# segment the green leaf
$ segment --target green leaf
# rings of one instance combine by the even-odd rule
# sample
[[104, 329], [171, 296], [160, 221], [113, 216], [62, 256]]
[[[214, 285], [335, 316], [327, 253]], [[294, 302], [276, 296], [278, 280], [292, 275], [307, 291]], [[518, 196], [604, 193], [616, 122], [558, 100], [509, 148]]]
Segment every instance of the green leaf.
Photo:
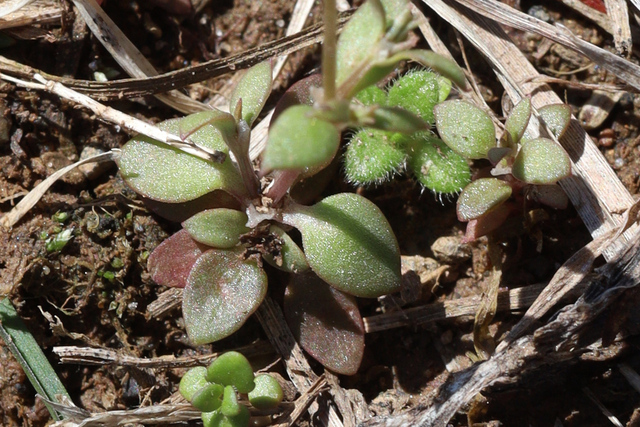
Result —
[[216, 410], [221, 407], [222, 403], [221, 397], [224, 391], [224, 387], [220, 384], [206, 383], [206, 385], [194, 393], [191, 402], [194, 407], [203, 412], [211, 412]]
[[568, 156], [562, 147], [553, 141], [546, 138], [539, 138], [532, 140], [528, 140], [524, 142], [514, 161], [512, 172], [513, 176], [522, 181], [532, 184], [553, 184], [562, 179], [571, 175], [571, 162]]
[[248, 399], [252, 406], [260, 410], [268, 410], [277, 407], [283, 399], [283, 391], [278, 381], [270, 375], [266, 374], [262, 374], [255, 377], [255, 389], [248, 393]]
[[229, 385], [224, 387], [224, 396], [220, 408], [220, 412], [224, 415], [230, 417], [237, 416], [240, 412], [240, 408], [241, 406], [238, 402], [237, 396], [233, 386]]
[[287, 320], [296, 339], [306, 351], [328, 369], [343, 375], [352, 375], [356, 373], [361, 363], [364, 351], [364, 325], [355, 298], [340, 291], [328, 285], [313, 273], [293, 276], [285, 292], [284, 309]]
[[179, 386], [179, 392], [187, 401], [191, 402], [194, 395], [208, 384], [206, 377], [207, 369], [202, 366], [198, 366], [187, 371], [180, 381]]
[[263, 257], [269, 264], [281, 270], [291, 273], [301, 273], [310, 269], [303, 251], [283, 229], [275, 225], [270, 225], [269, 232], [278, 236], [282, 244], [280, 257], [277, 259], [271, 254], [264, 254]]
[[230, 97], [230, 112], [233, 114], [240, 100], [242, 100], [242, 117], [250, 127], [262, 109], [271, 91], [272, 83], [272, 66], [270, 61], [265, 61], [254, 66], [245, 72], [242, 78], [233, 91]]
[[302, 235], [304, 251], [308, 262], [314, 272], [329, 284], [345, 292], [356, 296], [373, 298], [399, 290], [401, 280], [399, 248], [395, 236], [383, 214], [373, 203], [356, 194], [342, 193], [327, 198], [310, 207], [292, 204], [283, 213], [283, 222], [299, 229]]
[[246, 224], [248, 219], [245, 213], [236, 210], [223, 208], [204, 210], [185, 221], [181, 224], [189, 233], [192, 238], [200, 243], [217, 248], [230, 248], [236, 246], [239, 242], [240, 236], [250, 231]]
[[481, 178], [472, 182], [464, 188], [458, 199], [457, 206], [457, 213], [459, 221], [468, 221], [482, 216], [503, 203], [511, 196], [512, 190], [511, 186], [507, 183], [496, 178]]
[[408, 167], [423, 186], [437, 193], [449, 194], [458, 192], [469, 183], [471, 176], [470, 170], [466, 160], [450, 148], [442, 141], [429, 132], [423, 132], [407, 137], [408, 158], [407, 163]]
[[459, 100], [450, 100], [437, 105], [434, 109], [437, 130], [443, 141], [452, 149], [464, 157], [470, 159], [487, 158], [488, 151], [496, 145], [494, 125], [489, 115], [477, 107], [465, 101]]
[[188, 277], [183, 296], [183, 315], [187, 332], [191, 341], [195, 344], [204, 344], [219, 340], [237, 331], [258, 307], [264, 298], [267, 287], [267, 276], [254, 259], [241, 260], [242, 250], [213, 250], [206, 252], [196, 261]]
[[311, 106], [298, 105], [285, 110], [271, 126], [269, 133], [267, 145], [264, 154], [262, 166], [263, 171], [270, 171], [276, 169], [303, 169], [309, 167], [320, 167], [328, 165], [336, 154], [340, 141], [340, 134], [333, 124], [317, 118], [313, 116], [314, 110]]
[[509, 136], [508, 144], [504, 144], [508, 147], [512, 147], [520, 141], [524, 134], [530, 119], [531, 113], [531, 103], [529, 98], [523, 98], [513, 109], [509, 117], [505, 123], [505, 135]]
[[250, 420], [250, 412], [244, 405], [240, 405], [239, 415], [233, 416], [226, 416], [219, 410], [211, 412], [206, 412], [202, 413], [202, 418], [204, 427], [248, 427]]
[[[358, 8], [342, 31], [338, 40], [336, 55], [336, 86], [338, 87], [350, 78], [364, 63], [369, 61], [373, 58], [386, 31], [387, 23], [383, 11], [370, 2], [367, 2]], [[362, 88], [370, 85], [366, 84]]]
[[[244, 183], [228, 157], [223, 163], [213, 163], [188, 154], [142, 135], [138, 135], [124, 145], [118, 163], [122, 175], [129, 186], [142, 195], [151, 199], [169, 203], [184, 202], [195, 199], [214, 190], [223, 190], [236, 195], [245, 195]], [[189, 139], [196, 144], [210, 149], [229, 153], [220, 130], [211, 125], [206, 125], [190, 135]], [[173, 119], [157, 125], [161, 129], [174, 134], [179, 134], [181, 119]]]
[[435, 74], [431, 72], [421, 70], [411, 72], [406, 74], [396, 81], [393, 84], [388, 90], [388, 104], [394, 106], [400, 107], [417, 115], [430, 124], [435, 122], [433, 110], [434, 106], [440, 101], [440, 78]]
[[356, 124], [359, 126], [366, 126], [386, 131], [399, 132], [405, 134], [411, 134], [418, 131], [427, 129], [429, 125], [419, 117], [411, 112], [399, 107], [379, 107], [375, 108], [367, 107], [356, 107], [352, 110], [358, 119]]
[[346, 149], [344, 161], [345, 173], [347, 181], [358, 186], [384, 182], [393, 175], [399, 173], [406, 156], [405, 152], [401, 148], [398, 142], [401, 136], [387, 132], [373, 129], [362, 129], [351, 138]]
[[255, 388], [253, 370], [249, 362], [244, 355], [235, 351], [229, 351], [221, 355], [213, 361], [207, 369], [206, 377], [208, 381], [228, 386], [234, 386], [241, 393], [247, 393]]
[[371, 85], [362, 90], [355, 95], [356, 99], [366, 106], [378, 105], [382, 106], [386, 105], [387, 101], [387, 95], [385, 91], [374, 85]]
[[443, 76], [438, 75], [438, 88], [439, 86], [438, 95], [438, 103], [444, 102], [448, 97], [451, 91], [452, 87], [452, 81], [447, 78]]
[[541, 117], [556, 138], [561, 138], [570, 123], [571, 117], [571, 110], [569, 106], [565, 104], [551, 104], [543, 107], [538, 110]]
[[236, 122], [234, 118], [231, 114], [215, 109], [191, 114], [179, 120], [179, 135], [181, 139], [185, 140], [199, 130], [209, 125], [218, 130], [224, 142], [228, 145], [230, 140], [235, 140], [237, 136]]

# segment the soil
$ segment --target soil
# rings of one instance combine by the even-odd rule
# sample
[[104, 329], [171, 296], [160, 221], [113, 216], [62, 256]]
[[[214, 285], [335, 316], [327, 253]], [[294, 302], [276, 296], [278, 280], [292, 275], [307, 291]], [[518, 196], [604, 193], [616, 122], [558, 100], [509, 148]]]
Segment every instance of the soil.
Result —
[[[257, 321], [251, 319], [238, 333], [218, 343], [194, 348], [187, 339], [179, 308], [160, 318], [148, 317], [147, 308], [164, 290], [151, 281], [145, 265], [149, 252], [180, 227], [149, 213], [123, 182], [113, 165], [97, 170], [74, 171], [56, 184], [10, 232], [0, 234], [0, 284], [3, 294], [8, 294], [77, 405], [92, 412], [148, 406], [174, 396], [183, 369], [137, 369], [120, 366], [92, 366], [61, 364], [51, 349], [64, 345], [117, 349], [120, 354], [145, 358], [165, 355], [186, 356], [269, 342]], [[626, 425], [639, 425], [637, 396], [618, 368], [622, 362], [639, 371], [636, 337], [629, 337], [617, 351], [603, 351], [598, 358], [554, 367], [505, 387], [488, 389], [451, 421], [452, 425], [601, 426], [609, 422], [585, 390], [589, 391]], [[245, 51], [283, 36], [295, 2], [232, 0], [210, 2], [200, 14], [180, 18], [143, 1], [107, 0], [102, 6], [160, 73]], [[7, 213], [26, 193], [54, 171], [73, 162], [88, 151], [102, 151], [122, 146], [130, 136], [56, 96], [0, 83], [0, 211]], [[365, 358], [356, 376], [340, 377], [341, 387], [360, 390], [373, 415], [389, 415], [430, 402], [451, 371], [473, 364], [473, 317], [467, 317], [367, 334]], [[456, 220], [455, 201], [433, 195], [405, 176], [377, 188], [357, 189], [345, 184], [338, 173], [325, 192], [358, 191], [380, 206], [395, 232], [403, 255], [418, 257], [429, 271], [446, 264], [448, 272], [413, 296], [413, 305], [479, 295], [490, 268], [486, 238], [465, 246], [459, 242], [465, 226]], [[549, 280], [561, 264], [591, 239], [573, 207], [560, 211], [537, 211], [540, 220], [525, 227], [521, 217], [513, 218], [503, 229], [503, 286], [513, 289]], [[70, 12], [61, 25], [47, 26], [47, 38], [15, 39], [13, 45], [0, 49], [2, 56], [56, 75], [91, 80], [97, 70], [114, 79], [127, 77], [112, 58]], [[625, 93], [604, 123], [589, 132], [630, 193], [637, 194], [640, 184], [640, 97]], [[0, 343], [0, 424], [7, 426], [43, 426], [50, 422], [49, 414], [6, 346]], [[540, 55], [541, 38], [511, 30], [510, 34], [540, 72], [575, 82], [616, 83], [615, 77], [554, 45]], [[613, 51], [611, 36], [563, 5], [522, 0], [514, 6], [569, 27], [575, 34]], [[293, 54], [269, 102], [271, 106], [294, 80], [318, 67], [319, 52], [315, 47]], [[112, 107], [154, 123], [178, 114], [150, 98], [111, 102]], [[466, 46], [477, 80], [490, 106], [499, 112], [502, 90], [484, 61]], [[229, 75], [189, 87], [187, 94], [203, 102], [211, 99], [227, 82]], [[558, 85], [557, 90], [577, 115], [591, 92]], [[396, 308], [403, 301], [389, 298], [383, 301], [360, 301], [363, 317]], [[518, 313], [500, 313], [489, 328], [498, 338], [519, 319]], [[61, 231], [71, 229], [74, 237], [59, 251], [47, 251], [47, 243]], [[262, 367], [279, 359], [268, 345], [251, 360]], [[433, 23], [456, 53], [460, 53], [453, 33], [435, 17]], [[319, 19], [319, 5], [315, 6], [311, 21]], [[47, 313], [64, 326], [55, 328]], [[306, 416], [301, 423], [315, 423]], [[57, 212], [68, 216], [61, 222]]]

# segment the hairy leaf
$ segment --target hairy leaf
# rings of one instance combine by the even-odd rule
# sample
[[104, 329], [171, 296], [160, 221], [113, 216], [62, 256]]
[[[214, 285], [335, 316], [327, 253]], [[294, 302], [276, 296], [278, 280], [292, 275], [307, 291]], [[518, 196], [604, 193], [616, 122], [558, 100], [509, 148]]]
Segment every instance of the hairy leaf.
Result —
[[270, 61], [265, 61], [254, 66], [246, 71], [244, 75], [231, 94], [229, 102], [230, 106], [230, 112], [233, 114], [237, 107], [238, 102], [242, 99], [242, 117], [250, 127], [261, 111], [271, 91], [272, 81], [272, 66]]
[[294, 335], [302, 347], [313, 357], [327, 368], [335, 372], [346, 375], [352, 375], [356, 373], [360, 365], [364, 349], [364, 326], [354, 297], [343, 293], [331, 287], [313, 274], [294, 275], [285, 292], [284, 309], [287, 320]]
[[452, 149], [464, 157], [470, 159], [486, 158], [490, 149], [496, 146], [495, 129], [491, 118], [483, 111], [477, 107], [465, 101], [459, 100], [450, 100], [437, 105], [434, 110], [437, 129], [443, 141]]
[[483, 178], [473, 181], [464, 188], [458, 199], [457, 206], [457, 213], [459, 221], [468, 221], [483, 216], [503, 203], [509, 198], [512, 192], [511, 186], [507, 183], [496, 178]]
[[302, 235], [304, 251], [308, 262], [314, 272], [329, 284], [343, 291], [356, 296], [373, 298], [399, 290], [401, 278], [399, 249], [395, 236], [382, 212], [371, 202], [357, 194], [342, 193], [331, 196], [312, 206], [290, 205], [283, 215], [283, 222], [299, 229]]
[[329, 164], [337, 152], [340, 140], [340, 134], [333, 124], [317, 118], [313, 116], [314, 110], [311, 106], [299, 105], [285, 110], [270, 128], [267, 145], [264, 154], [262, 166], [263, 171], [270, 171], [276, 169], [300, 169], [325, 166]]
[[253, 259], [241, 260], [241, 250], [213, 250], [206, 251], [196, 262], [189, 275], [183, 297], [183, 315], [189, 339], [195, 344], [203, 344], [219, 340], [237, 331], [258, 307], [264, 298], [267, 287], [267, 276]]
[[430, 124], [435, 122], [433, 110], [434, 106], [440, 101], [440, 79], [436, 74], [423, 70], [410, 72], [406, 74], [392, 84], [388, 91], [388, 104], [394, 106], [400, 107], [417, 115]]
[[174, 234], [162, 242], [151, 254], [148, 259], [147, 267], [152, 279], [159, 285], [172, 287], [183, 288], [186, 286], [188, 276], [193, 266], [199, 257], [209, 248], [193, 240], [187, 231], [183, 229]]
[[571, 173], [571, 163], [568, 156], [562, 147], [553, 141], [546, 138], [537, 138], [537, 139], [525, 141], [515, 159], [512, 169], [513, 176], [522, 181], [533, 184], [553, 184], [563, 178], [568, 177]]
[[[142, 195], [151, 199], [169, 203], [187, 202], [216, 190], [223, 190], [236, 195], [245, 195], [245, 190], [242, 180], [228, 157], [223, 163], [213, 163], [183, 152], [139, 134], [124, 145], [118, 163], [122, 175], [129, 186]], [[229, 153], [220, 130], [211, 125], [205, 125], [190, 135], [189, 140], [196, 144], [209, 149]], [[158, 125], [162, 130], [179, 135], [181, 119], [172, 119]]]
[[383, 106], [387, 104], [387, 95], [385, 91], [374, 85], [372, 85], [362, 90], [355, 95], [356, 99], [366, 106], [378, 105]]
[[407, 137], [408, 156], [407, 165], [421, 184], [434, 192], [448, 194], [460, 192], [469, 182], [471, 177], [470, 170], [466, 160], [456, 153], [439, 139], [429, 132], [423, 132]]
[[346, 149], [344, 161], [345, 173], [347, 181], [355, 185], [365, 185], [383, 182], [399, 172], [406, 157], [405, 153], [398, 144], [398, 140], [401, 136], [387, 132], [373, 129], [362, 129], [352, 137]]
[[237, 210], [222, 208], [207, 210], [200, 212], [183, 222], [182, 225], [189, 233], [193, 239], [203, 244], [217, 248], [230, 248], [238, 244], [240, 236], [250, 231], [246, 224], [248, 219], [245, 213]]

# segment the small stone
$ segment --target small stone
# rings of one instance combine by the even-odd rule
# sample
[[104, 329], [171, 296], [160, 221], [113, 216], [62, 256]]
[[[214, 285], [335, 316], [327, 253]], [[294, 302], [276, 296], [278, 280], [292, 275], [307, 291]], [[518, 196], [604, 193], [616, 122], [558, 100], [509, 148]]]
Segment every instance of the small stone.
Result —
[[462, 243], [462, 237], [456, 236], [444, 236], [439, 238], [432, 244], [431, 249], [436, 259], [442, 263], [451, 264], [459, 264], [471, 259], [472, 251], [470, 246]]

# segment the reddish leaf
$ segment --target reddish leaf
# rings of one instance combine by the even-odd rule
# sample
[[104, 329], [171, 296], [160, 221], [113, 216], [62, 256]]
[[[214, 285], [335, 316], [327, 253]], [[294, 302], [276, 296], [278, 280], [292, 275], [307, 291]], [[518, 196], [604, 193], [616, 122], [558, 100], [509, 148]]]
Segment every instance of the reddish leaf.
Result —
[[192, 239], [187, 231], [183, 229], [168, 238], [163, 242], [153, 251], [149, 257], [147, 267], [153, 280], [158, 284], [164, 286], [183, 288], [185, 287], [188, 275], [196, 261], [208, 247], [198, 243]]
[[295, 275], [286, 289], [284, 303], [285, 315], [294, 335], [302, 347], [313, 357], [327, 368], [340, 374], [349, 375], [355, 374], [360, 366], [364, 349], [364, 325], [357, 306], [355, 298], [340, 291], [330, 286], [312, 273], [301, 275]]

